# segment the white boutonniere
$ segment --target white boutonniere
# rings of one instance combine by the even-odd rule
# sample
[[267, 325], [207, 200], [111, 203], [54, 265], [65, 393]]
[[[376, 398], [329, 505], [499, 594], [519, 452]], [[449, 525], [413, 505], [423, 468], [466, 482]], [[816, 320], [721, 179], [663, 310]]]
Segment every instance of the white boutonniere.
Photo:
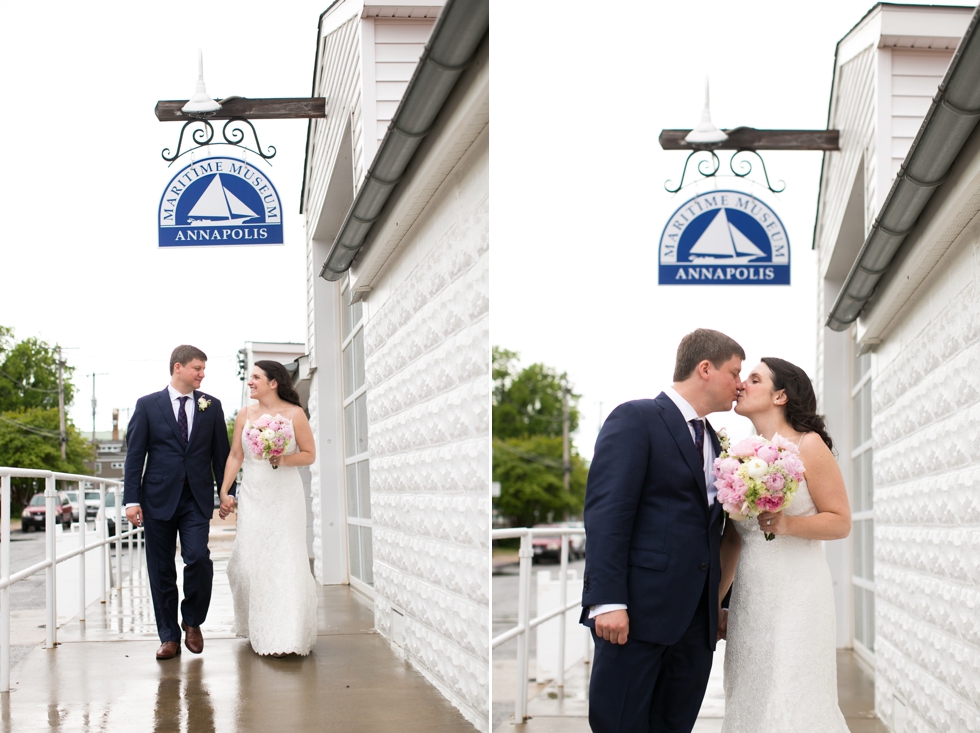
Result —
[[203, 412], [211, 405], [211, 401], [202, 396], [198, 401], [198, 410]]
[[727, 452], [729, 448], [729, 439], [726, 428], [720, 428], [716, 434], [720, 444], [721, 452]]

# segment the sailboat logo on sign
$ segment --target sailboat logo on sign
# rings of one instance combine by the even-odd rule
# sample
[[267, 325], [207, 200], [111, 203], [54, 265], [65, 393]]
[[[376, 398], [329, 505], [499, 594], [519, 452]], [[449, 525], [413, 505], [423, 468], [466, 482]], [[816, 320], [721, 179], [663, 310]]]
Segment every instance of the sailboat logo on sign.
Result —
[[781, 221], [768, 205], [746, 193], [722, 190], [703, 193], [686, 202], [672, 214], [661, 236], [659, 252], [659, 281], [660, 285], [703, 284], [790, 285], [790, 249], [787, 234]]
[[283, 245], [281, 209], [278, 193], [264, 172], [238, 159], [222, 157], [211, 157], [190, 164], [171, 179], [161, 199], [159, 211], [159, 247], [247, 245]]

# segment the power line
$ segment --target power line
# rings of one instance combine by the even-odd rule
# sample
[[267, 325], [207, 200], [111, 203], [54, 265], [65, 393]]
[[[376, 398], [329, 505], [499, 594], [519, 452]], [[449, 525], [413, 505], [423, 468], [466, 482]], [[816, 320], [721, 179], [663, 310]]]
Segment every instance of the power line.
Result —
[[57, 394], [59, 390], [55, 389], [43, 389], [23, 384], [23, 382], [13, 377], [2, 370], [0, 370], [0, 374], [24, 389], [45, 393]]
[[30, 426], [0, 415], [0, 421], [7, 423], [20, 429], [46, 437], [57, 439], [60, 439], [60, 434], [56, 432]]
[[549, 459], [540, 456], [536, 454], [526, 452], [508, 445], [502, 441], [497, 440], [494, 444], [494, 447], [499, 447], [506, 451], [511, 453], [525, 460], [547, 466], [552, 468], [563, 469], [564, 467], [562, 462]]

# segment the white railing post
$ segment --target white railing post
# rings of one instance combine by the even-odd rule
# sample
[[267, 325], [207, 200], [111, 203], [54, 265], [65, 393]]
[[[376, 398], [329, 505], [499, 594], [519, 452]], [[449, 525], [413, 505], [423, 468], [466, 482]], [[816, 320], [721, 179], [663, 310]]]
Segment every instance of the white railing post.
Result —
[[79, 621], [85, 623], [86, 593], [86, 563], [85, 559], [86, 537], [86, 523], [84, 497], [84, 491], [82, 487], [82, 482], [78, 482], [79, 524], [79, 544], [82, 551], [79, 555]]
[[[99, 509], [96, 518], [96, 523], [101, 522], [101, 537], [103, 541], [108, 539], [108, 534], [106, 512], [106, 495], [105, 482], [99, 482]], [[107, 545], [103, 544], [99, 549], [100, 572], [101, 584], [101, 595], [100, 600], [102, 604], [106, 604], [106, 590], [109, 583], [107, 576], [108, 567], [107, 558]]]
[[56, 487], [56, 478], [51, 474], [45, 480], [45, 503], [46, 507], [45, 522], [46, 559], [51, 564], [45, 569], [46, 581], [46, 648], [50, 649], [54, 648], [56, 641], [57, 609], [56, 604], [56, 562], [55, 508], [60, 509]]
[[[3, 474], [0, 478], [0, 509], [2, 513], [0, 520], [0, 578], [10, 578], [10, 521], [11, 477], [7, 474]], [[10, 681], [10, 603], [9, 586], [0, 589], [0, 693], [9, 693]]]
[[559, 592], [560, 602], [559, 607], [563, 610], [559, 617], [558, 673], [557, 685], [561, 691], [564, 686], [565, 669], [566, 623], [567, 611], [564, 610], [567, 604], [567, 584], [568, 554], [571, 537], [570, 535], [561, 535], [560, 568], [559, 578], [560, 586]]
[[122, 563], [121, 559], [122, 545], [121, 532], [122, 534], [121, 511], [121, 498], [118, 484], [113, 486], [114, 493], [115, 515], [115, 543], [116, 557], [115, 568], [116, 572], [115, 579], [115, 586], [116, 590], [121, 590], [121, 583]]
[[514, 724], [523, 724], [527, 717], [527, 696], [529, 668], [529, 641], [527, 625], [530, 619], [530, 582], [533, 553], [530, 530], [521, 535], [519, 559], [518, 618], [518, 627], [523, 627], [523, 631], [517, 638], [517, 675]]

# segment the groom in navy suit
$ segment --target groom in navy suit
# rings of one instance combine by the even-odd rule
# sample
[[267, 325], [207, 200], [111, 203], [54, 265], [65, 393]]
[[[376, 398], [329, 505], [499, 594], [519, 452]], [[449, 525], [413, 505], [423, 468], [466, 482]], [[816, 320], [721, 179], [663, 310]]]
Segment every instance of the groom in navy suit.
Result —
[[[200, 627], [206, 617], [211, 597], [213, 568], [208, 546], [209, 523], [213, 514], [215, 477], [221, 481], [229, 451], [227, 428], [219, 400], [199, 391], [208, 357], [194, 346], [177, 346], [170, 359], [171, 383], [162, 391], [139, 398], [128, 427], [124, 487], [125, 512], [132, 526], [144, 526], [147, 565], [155, 616], [161, 645], [156, 654], [157, 659], [170, 659], [180, 654], [181, 627], [185, 630], [185, 645], [194, 654], [203, 651], [203, 637]], [[175, 555], [178, 534], [184, 566], [183, 579], [184, 599], [180, 607], [182, 622], [178, 625], [178, 597]]]
[[654, 399], [630, 401], [617, 407], [607, 418], [598, 437], [588, 479], [584, 515], [588, 539], [581, 621], [592, 628], [596, 646], [590, 685], [590, 726], [595, 733], [691, 733], [707, 686], [718, 629], [718, 592], [721, 573], [719, 549], [724, 513], [715, 498], [711, 468], [721, 449], [715, 432], [704, 416], [710, 413], [730, 410], [738, 395], [744, 350], [732, 339], [717, 331], [699, 329], [685, 336], [678, 347], [673, 386]]

